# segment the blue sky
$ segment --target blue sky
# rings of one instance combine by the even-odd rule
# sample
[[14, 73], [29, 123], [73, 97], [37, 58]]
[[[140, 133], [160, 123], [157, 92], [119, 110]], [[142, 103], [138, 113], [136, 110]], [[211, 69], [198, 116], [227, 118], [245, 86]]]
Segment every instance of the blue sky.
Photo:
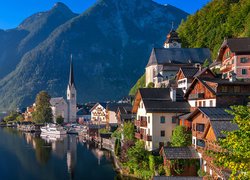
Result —
[[[58, 0], [0, 0], [0, 29], [8, 29], [13, 28], [17, 26], [26, 18], [31, 15], [37, 12], [49, 10], [56, 2], [60, 1]], [[191, 14], [196, 12], [199, 9], [205, 5], [210, 0], [191, 0], [193, 1], [185, 0], [153, 0], [161, 4], [170, 4], [175, 6]], [[66, 4], [73, 12], [80, 13], [92, 5], [97, 1], [95, 0], [62, 0], [59, 2], [62, 2]]]

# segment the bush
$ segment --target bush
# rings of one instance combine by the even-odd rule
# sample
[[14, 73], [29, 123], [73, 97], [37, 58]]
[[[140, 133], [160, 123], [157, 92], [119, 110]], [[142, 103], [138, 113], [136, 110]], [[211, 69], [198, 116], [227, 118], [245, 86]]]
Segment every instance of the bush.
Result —
[[64, 123], [64, 118], [62, 116], [58, 116], [57, 118], [56, 116], [56, 123], [61, 125], [62, 124]]
[[204, 177], [206, 175], [205, 171], [204, 171], [201, 169], [199, 169], [197, 173], [199, 177]]

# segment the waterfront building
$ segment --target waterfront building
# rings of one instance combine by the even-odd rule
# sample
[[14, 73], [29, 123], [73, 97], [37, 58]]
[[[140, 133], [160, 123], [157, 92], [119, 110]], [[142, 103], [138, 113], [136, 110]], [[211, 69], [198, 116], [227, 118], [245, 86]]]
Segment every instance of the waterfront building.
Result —
[[91, 115], [91, 122], [94, 124], [106, 124], [106, 113], [107, 115], [106, 107], [107, 103], [97, 103], [90, 109]]
[[32, 118], [32, 114], [35, 110], [35, 103], [31, 106], [29, 106], [25, 109], [27, 110], [23, 113], [24, 121], [32, 122], [30, 121], [34, 120]]
[[53, 117], [53, 122], [56, 123], [56, 118], [61, 116], [62, 117], [64, 118], [64, 122], [67, 122], [68, 114], [68, 105], [64, 99], [63, 97], [59, 97], [55, 98], [51, 98], [50, 101]]
[[211, 60], [211, 56], [209, 48], [181, 48], [181, 41], [177, 33], [173, 28], [168, 35], [163, 48], [153, 48], [148, 63], [146, 67], [146, 86], [152, 82], [155, 84], [155, 87], [167, 87], [171, 82], [174, 78], [180, 67], [189, 66], [193, 66], [196, 64], [203, 64], [205, 60]]
[[222, 77], [225, 79], [229, 79], [232, 73], [235, 73], [237, 79], [250, 79], [250, 40], [249, 36], [244, 38], [231, 38], [225, 39], [219, 50], [218, 56], [217, 58], [217, 62], [221, 63], [221, 67], [220, 70], [222, 73]]
[[169, 143], [172, 135], [172, 132], [176, 126], [177, 122], [176, 116], [189, 112], [190, 108], [189, 104], [183, 100], [183, 93], [182, 89], [177, 89], [173, 87], [171, 88], [143, 88], [138, 90], [136, 94], [132, 111], [136, 115], [136, 119], [134, 123], [135, 123], [136, 129], [135, 138], [145, 141], [145, 148], [149, 151], [155, 150]]

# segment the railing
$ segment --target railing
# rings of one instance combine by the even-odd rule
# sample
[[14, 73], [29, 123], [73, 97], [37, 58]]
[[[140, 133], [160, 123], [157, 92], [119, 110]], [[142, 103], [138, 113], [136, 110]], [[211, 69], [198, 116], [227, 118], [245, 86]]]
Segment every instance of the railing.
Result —
[[228, 64], [230, 65], [223, 65], [220, 69], [220, 71], [224, 72], [222, 71], [227, 71], [231, 69], [232, 69], [232, 64]]
[[135, 120], [135, 126], [140, 127], [147, 127], [147, 120]]
[[191, 94], [189, 95], [189, 99], [200, 99], [204, 98], [204, 93], [197, 93], [195, 94]]
[[142, 134], [141, 134], [137, 132], [135, 134], [135, 138], [138, 139], [142, 139]]
[[147, 135], [143, 135], [143, 140], [148, 141], [152, 141], [152, 136]]

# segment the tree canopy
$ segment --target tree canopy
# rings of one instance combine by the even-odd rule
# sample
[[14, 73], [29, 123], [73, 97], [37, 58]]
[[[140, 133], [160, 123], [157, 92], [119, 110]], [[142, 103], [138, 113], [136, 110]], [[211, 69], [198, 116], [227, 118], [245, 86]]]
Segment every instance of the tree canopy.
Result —
[[228, 112], [234, 115], [233, 123], [236, 123], [238, 126], [238, 130], [233, 131], [229, 132], [223, 132], [227, 135], [226, 138], [222, 139], [219, 140], [219, 144], [222, 148], [225, 151], [221, 152], [218, 152], [215, 159], [217, 164], [229, 169], [233, 172], [232, 173], [231, 175], [232, 179], [250, 179], [250, 108], [246, 106], [233, 106], [231, 111]]
[[133, 87], [131, 89], [129, 93], [129, 95], [135, 95], [138, 89], [140, 88], [144, 88], [146, 85], [146, 83], [145, 74], [143, 74]]
[[171, 140], [171, 146], [177, 147], [181, 147], [190, 145], [192, 141], [191, 140], [191, 134], [187, 132], [184, 126], [178, 126], [174, 129], [173, 134]]
[[42, 91], [37, 95], [35, 104], [36, 104], [35, 110], [32, 115], [34, 123], [48, 123], [52, 122], [52, 111], [50, 101], [51, 98], [47, 92], [43, 91]]

